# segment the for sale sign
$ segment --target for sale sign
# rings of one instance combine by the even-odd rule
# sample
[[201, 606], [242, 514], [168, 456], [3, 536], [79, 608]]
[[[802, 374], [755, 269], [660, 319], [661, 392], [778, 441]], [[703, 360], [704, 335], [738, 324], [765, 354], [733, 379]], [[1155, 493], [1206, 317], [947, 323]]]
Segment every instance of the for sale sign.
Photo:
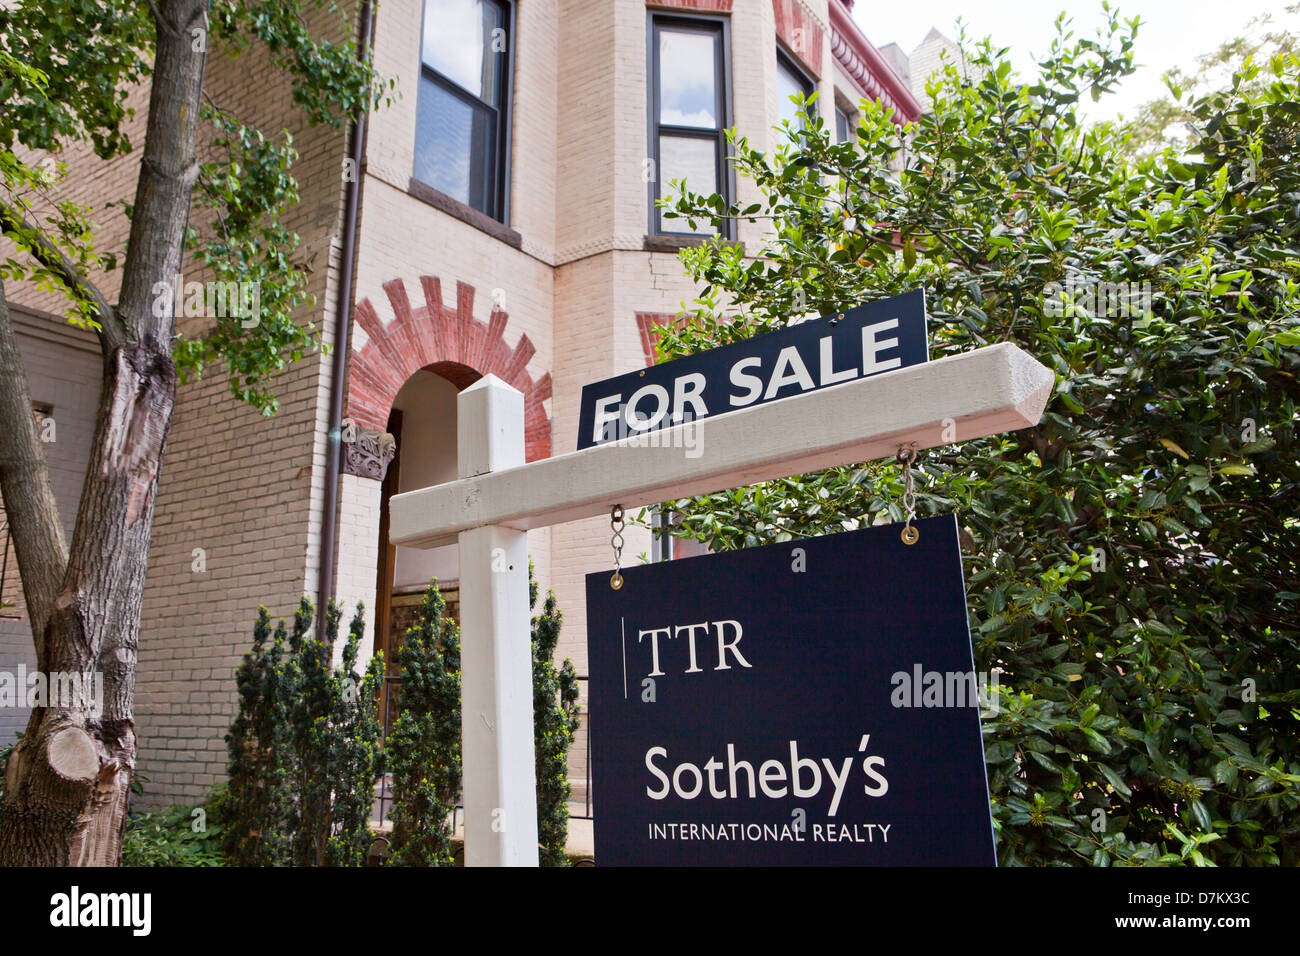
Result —
[[923, 291], [919, 290], [864, 304], [834, 314], [584, 386], [581, 397], [577, 449], [581, 449], [723, 414], [928, 361], [927, 324]]
[[996, 686], [974, 670], [955, 517], [921, 519], [917, 544], [903, 544], [896, 525], [625, 569], [621, 589], [611, 588], [609, 571], [586, 577], [596, 863], [603, 865], [992, 865], [996, 859], [980, 729], [980, 708], [996, 706]]

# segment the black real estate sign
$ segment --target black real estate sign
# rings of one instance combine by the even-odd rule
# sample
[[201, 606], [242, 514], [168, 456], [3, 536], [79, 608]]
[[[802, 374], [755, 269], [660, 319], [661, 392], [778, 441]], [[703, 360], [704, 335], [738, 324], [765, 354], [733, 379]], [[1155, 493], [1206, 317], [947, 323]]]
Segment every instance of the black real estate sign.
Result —
[[612, 589], [608, 571], [586, 576], [596, 862], [600, 865], [993, 865], [995, 854], [956, 519], [951, 515], [918, 520], [919, 542], [906, 546], [894, 525], [624, 569], [622, 588]]
[[584, 386], [579, 416], [578, 449], [728, 412], [924, 362], [928, 359], [926, 317], [923, 291], [917, 290], [814, 320], [805, 321], [774, 332]]

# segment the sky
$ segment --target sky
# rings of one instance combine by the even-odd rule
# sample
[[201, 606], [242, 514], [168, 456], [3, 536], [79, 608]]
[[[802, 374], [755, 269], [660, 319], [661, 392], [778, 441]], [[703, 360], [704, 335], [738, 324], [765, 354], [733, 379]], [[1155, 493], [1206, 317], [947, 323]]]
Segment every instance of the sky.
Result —
[[[1075, 35], [1090, 37], [1105, 23], [1100, 0], [929, 0], [924, 3], [886, 3], [857, 0], [852, 16], [877, 48], [894, 41], [909, 55], [933, 26], [955, 41], [955, 21], [960, 15], [971, 38], [991, 36], [998, 45], [1011, 47], [1011, 61], [1022, 75], [1034, 69], [1034, 56], [1046, 52], [1055, 33], [1054, 20], [1063, 9], [1074, 21]], [[1118, 112], [1131, 117], [1140, 103], [1165, 95], [1161, 74], [1171, 66], [1192, 67], [1195, 56], [1214, 50], [1223, 39], [1244, 34], [1252, 16], [1272, 11], [1275, 24], [1300, 32], [1300, 14], [1285, 14], [1285, 0], [1114, 0], [1122, 21], [1139, 15], [1142, 21], [1135, 44], [1138, 70], [1113, 94], [1094, 105], [1085, 99], [1083, 113], [1091, 119], [1113, 118]]]

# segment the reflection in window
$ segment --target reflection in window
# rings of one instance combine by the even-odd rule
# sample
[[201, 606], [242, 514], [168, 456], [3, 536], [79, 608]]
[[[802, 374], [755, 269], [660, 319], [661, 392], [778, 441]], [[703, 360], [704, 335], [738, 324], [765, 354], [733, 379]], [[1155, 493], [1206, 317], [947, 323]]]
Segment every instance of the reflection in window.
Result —
[[[811, 96], [814, 88], [812, 83], [794, 64], [784, 53], [777, 50], [778, 97], [779, 121], [787, 121], [793, 129], [803, 129], [803, 124], [799, 114], [800, 108], [790, 98], [796, 95]], [[815, 105], [809, 108], [809, 113], [816, 109]]]
[[836, 143], [842, 143], [847, 142], [853, 139], [855, 135], [853, 122], [848, 112], [837, 107], [835, 108], [836, 137]]
[[[651, 134], [655, 173], [651, 186], [651, 201], [671, 195], [670, 182], [685, 179], [688, 188], [695, 193], [727, 195], [724, 170], [725, 148], [725, 91], [723, 25], [720, 21], [655, 17], [652, 21], [651, 72], [650, 80], [652, 129]], [[652, 232], [692, 233], [685, 219], [663, 219], [657, 206], [651, 211]], [[714, 228], [699, 222], [695, 234], [715, 234]]]
[[505, 144], [508, 115], [506, 89], [509, 72], [509, 8], [498, 0], [425, 0], [414, 177], [460, 202], [497, 219], [504, 219]]
[[659, 33], [659, 61], [660, 121], [665, 124], [710, 129], [718, 128], [715, 49], [715, 39], [711, 35], [663, 29]]

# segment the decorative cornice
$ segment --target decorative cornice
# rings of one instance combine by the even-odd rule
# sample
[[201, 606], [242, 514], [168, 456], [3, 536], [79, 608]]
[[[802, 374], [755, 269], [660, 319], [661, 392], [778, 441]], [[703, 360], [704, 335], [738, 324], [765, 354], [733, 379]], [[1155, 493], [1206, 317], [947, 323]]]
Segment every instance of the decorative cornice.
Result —
[[344, 473], [382, 481], [396, 452], [396, 440], [392, 434], [359, 427], [352, 423], [344, 423]]
[[923, 108], [902, 79], [892, 69], [862, 32], [845, 6], [831, 1], [829, 8], [831, 27], [831, 53], [843, 70], [859, 87], [865, 96], [876, 99], [894, 110], [893, 120], [901, 126], [919, 117]]

